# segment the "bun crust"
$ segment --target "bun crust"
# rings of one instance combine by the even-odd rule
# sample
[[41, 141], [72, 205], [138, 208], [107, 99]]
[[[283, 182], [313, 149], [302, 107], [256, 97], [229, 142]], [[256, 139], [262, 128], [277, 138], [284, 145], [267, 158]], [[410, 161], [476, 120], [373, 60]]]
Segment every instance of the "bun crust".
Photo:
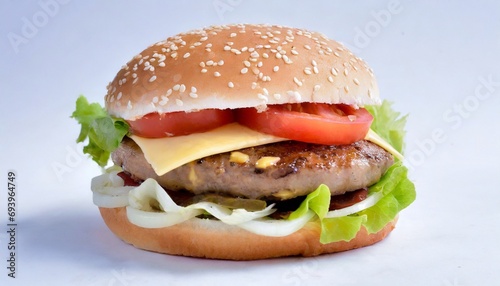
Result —
[[320, 228], [318, 224], [311, 222], [300, 230], [286, 237], [269, 237], [257, 235], [238, 228], [226, 225], [216, 220], [200, 219], [195, 219], [176, 225], [167, 228], [153, 229], [142, 228], [132, 224], [128, 221], [125, 208], [98, 208], [105, 222], [114, 234], [126, 242], [142, 249], [166, 254], [229, 260], [251, 260], [290, 256], [316, 256], [322, 254], [344, 251], [371, 245], [385, 238], [395, 228], [396, 220], [392, 221], [376, 234], [369, 234], [363, 227], [355, 238], [348, 242], [341, 241], [328, 244], [320, 244], [319, 239]]
[[378, 87], [372, 72], [363, 60], [355, 56], [341, 44], [328, 38], [322, 34], [305, 30], [280, 26], [262, 25], [231, 25], [229, 26], [215, 26], [180, 34], [150, 46], [122, 67], [113, 81], [109, 84], [105, 102], [107, 110], [111, 115], [129, 120], [133, 120], [152, 112], [192, 111], [211, 108], [220, 109], [251, 107], [264, 108], [269, 104], [295, 103], [299, 102], [340, 103], [359, 106], [380, 104]]

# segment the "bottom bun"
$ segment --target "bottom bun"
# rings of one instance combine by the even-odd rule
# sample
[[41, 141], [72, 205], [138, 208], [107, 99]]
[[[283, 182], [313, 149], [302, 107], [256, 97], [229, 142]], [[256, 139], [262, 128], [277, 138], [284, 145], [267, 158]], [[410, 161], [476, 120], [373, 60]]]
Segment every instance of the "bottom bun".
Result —
[[176, 225], [164, 228], [143, 228], [130, 223], [127, 218], [125, 206], [120, 208], [98, 208], [105, 222], [112, 232], [124, 241], [141, 249], [167, 254], [216, 259], [237, 260], [251, 260], [291, 256], [316, 256], [322, 254], [345, 251], [370, 245], [382, 240], [395, 228], [396, 220], [392, 221], [379, 232], [370, 234], [363, 227], [358, 233], [355, 238], [347, 242], [342, 241], [325, 244], [319, 243], [320, 227], [318, 223], [310, 222], [300, 230], [290, 235], [283, 237], [271, 237], [254, 234], [240, 228], [228, 225], [216, 220], [196, 218]]

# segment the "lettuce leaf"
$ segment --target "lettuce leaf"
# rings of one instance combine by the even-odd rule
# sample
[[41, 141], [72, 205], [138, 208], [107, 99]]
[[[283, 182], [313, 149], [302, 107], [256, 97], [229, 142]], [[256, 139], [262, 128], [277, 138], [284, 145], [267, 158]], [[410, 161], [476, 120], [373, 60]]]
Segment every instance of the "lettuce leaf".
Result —
[[321, 230], [320, 243], [329, 243], [339, 241], [348, 241], [354, 238], [363, 225], [369, 233], [375, 233], [379, 231], [391, 221], [395, 219], [398, 213], [409, 205], [414, 201], [416, 196], [414, 184], [407, 177], [407, 169], [400, 161], [391, 166], [383, 176], [380, 181], [369, 188], [369, 194], [382, 193], [382, 198], [373, 206], [354, 214], [342, 217], [328, 218], [324, 218], [327, 212], [330, 204], [330, 192], [327, 186], [321, 185], [313, 192], [309, 194], [296, 211], [292, 212], [288, 219], [296, 219], [306, 214], [309, 209], [316, 213], [321, 225]]
[[104, 108], [97, 103], [90, 104], [84, 96], [79, 96], [76, 102], [76, 108], [70, 117], [75, 119], [80, 123], [81, 127], [80, 133], [77, 139], [77, 143], [84, 142], [88, 137], [88, 144], [83, 148], [83, 152], [90, 155], [93, 160], [103, 167], [107, 165], [111, 152], [118, 148], [118, 147], [123, 138], [129, 131], [129, 125], [125, 120], [109, 116]]
[[364, 107], [374, 116], [374, 120], [371, 126], [371, 129], [384, 139], [399, 152], [403, 155], [404, 143], [404, 138], [406, 134], [405, 127], [408, 115], [402, 116], [400, 112], [394, 111], [392, 108], [392, 103], [386, 100], [384, 100], [380, 106], [368, 106]]

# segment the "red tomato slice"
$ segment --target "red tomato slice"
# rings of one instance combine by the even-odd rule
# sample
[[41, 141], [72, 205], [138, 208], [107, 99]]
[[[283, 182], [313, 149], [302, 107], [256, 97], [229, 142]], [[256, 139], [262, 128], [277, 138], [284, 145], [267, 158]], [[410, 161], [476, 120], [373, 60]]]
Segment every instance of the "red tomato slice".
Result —
[[235, 121], [232, 110], [205, 109], [200, 111], [187, 113], [185, 112], [177, 112], [158, 114], [160, 113], [151, 113], [146, 115], [139, 119], [132, 121], [128, 121], [132, 134], [148, 138], [156, 138], [186, 135], [194, 133], [204, 132]]
[[336, 105], [311, 103], [302, 103], [300, 104], [289, 104], [268, 106], [267, 110], [259, 113], [255, 108], [246, 108], [237, 111], [237, 121], [241, 124], [258, 131], [293, 140], [317, 144], [332, 145], [350, 144], [362, 139], [366, 136], [374, 117], [364, 108], [356, 109], [348, 105], [344, 105], [340, 104]]

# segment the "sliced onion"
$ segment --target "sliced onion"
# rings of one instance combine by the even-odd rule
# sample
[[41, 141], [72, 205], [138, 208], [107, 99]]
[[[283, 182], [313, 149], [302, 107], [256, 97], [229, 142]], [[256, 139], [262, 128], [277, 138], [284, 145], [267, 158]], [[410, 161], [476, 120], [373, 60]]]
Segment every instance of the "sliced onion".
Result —
[[195, 217], [205, 212], [210, 214], [224, 223], [231, 225], [238, 225], [260, 218], [267, 216], [274, 212], [273, 204], [262, 210], [250, 212], [243, 209], [232, 209], [208, 202], [203, 202], [197, 203], [184, 207], [177, 205], [156, 181], [152, 179], [148, 179], [142, 184], [131, 191], [129, 195], [129, 207], [127, 207], [127, 215], [129, 220], [136, 225], [143, 227], [167, 227]]
[[371, 207], [377, 203], [383, 196], [381, 193], [375, 193], [370, 195], [366, 198], [366, 199], [348, 207], [336, 210], [330, 211], [325, 215], [325, 218], [331, 218], [347, 216], [361, 211]]
[[93, 193], [93, 200], [94, 204], [100, 207], [112, 208], [119, 207], [123, 207], [128, 205], [128, 193], [135, 187], [128, 186], [124, 186], [124, 181], [117, 174], [117, 172], [112, 172], [110, 173], [105, 173], [99, 176], [93, 178], [91, 182], [91, 189]]
[[299, 230], [312, 219], [315, 215], [314, 211], [309, 210], [306, 214], [296, 219], [290, 220], [276, 220], [272, 219], [268, 220], [264, 219], [259, 219], [246, 222], [238, 225], [241, 228], [256, 234], [267, 236], [278, 237], [286, 236], [291, 234]]

